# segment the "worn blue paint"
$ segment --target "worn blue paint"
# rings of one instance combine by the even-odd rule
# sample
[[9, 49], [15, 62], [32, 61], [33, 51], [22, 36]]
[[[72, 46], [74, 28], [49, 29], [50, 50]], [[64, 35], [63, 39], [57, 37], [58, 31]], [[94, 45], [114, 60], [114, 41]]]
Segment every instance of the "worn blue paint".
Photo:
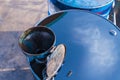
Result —
[[94, 8], [99, 8], [109, 4], [113, 2], [115, 0], [55, 0], [61, 3], [72, 7], [81, 8], [89, 9]]
[[[60, 10], [75, 9], [88, 10], [92, 12], [96, 13], [106, 18], [108, 18], [110, 12], [113, 4], [114, 0], [48, 0], [49, 2], [49, 4], [53, 4], [55, 7], [54, 6], [53, 11], [54, 9], [58, 8]], [[49, 7], [49, 13], [49, 14], [53, 14], [52, 11], [50, 11], [51, 10], [53, 9], [51, 9]], [[57, 9], [56, 11], [58, 11]]]

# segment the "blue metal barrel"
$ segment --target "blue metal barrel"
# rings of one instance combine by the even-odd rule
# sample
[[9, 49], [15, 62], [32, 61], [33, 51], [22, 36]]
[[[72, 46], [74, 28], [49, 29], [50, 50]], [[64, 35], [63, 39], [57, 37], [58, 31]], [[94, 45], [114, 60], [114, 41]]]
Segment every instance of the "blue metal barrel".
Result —
[[37, 24], [37, 28], [38, 27], [41, 25], [46, 26], [52, 29], [56, 36], [56, 45], [63, 43], [66, 47], [66, 55], [63, 66], [62, 67], [59, 71], [54, 78], [54, 80], [120, 80], [120, 35], [120, 29], [116, 26], [104, 18], [94, 14], [89, 13], [88, 11], [74, 10], [69, 10], [61, 12], [52, 15], [46, 18], [42, 21]]
[[106, 18], [110, 17], [109, 16], [109, 14], [111, 10], [112, 6], [114, 2], [114, 0], [48, 0], [49, 6], [49, 12], [48, 10], [49, 14], [52, 14], [56, 12], [61, 10], [72, 9], [76, 9], [87, 10], [98, 14]]

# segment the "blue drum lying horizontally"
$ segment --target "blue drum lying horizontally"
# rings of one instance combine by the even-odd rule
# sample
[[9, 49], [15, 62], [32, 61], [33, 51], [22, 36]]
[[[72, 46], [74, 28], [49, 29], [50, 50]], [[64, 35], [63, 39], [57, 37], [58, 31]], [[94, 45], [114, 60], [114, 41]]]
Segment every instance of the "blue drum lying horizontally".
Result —
[[[36, 80], [120, 80], [120, 30], [119, 28], [110, 22], [106, 19], [100, 16], [91, 13], [87, 11], [77, 10], [64, 10], [66, 11], [59, 12], [55, 14], [51, 15], [43, 20], [37, 23], [35, 27], [27, 30], [24, 34], [19, 40], [21, 48], [22, 48], [27, 56], [31, 69], [32, 72]], [[40, 56], [44, 55], [44, 58], [40, 57]], [[43, 50], [40, 53], [39, 50]], [[40, 27], [42, 26], [47, 26], [45, 27]], [[53, 47], [53, 42], [55, 47]], [[44, 33], [42, 32], [40, 31], [44, 31]], [[37, 54], [35, 54], [36, 52], [37, 50]], [[42, 37], [39, 36], [41, 35]]]
[[49, 14], [52, 14], [56, 12], [61, 10], [72, 9], [78, 9], [91, 11], [104, 17], [107, 18], [109, 17], [109, 14], [111, 10], [112, 6], [114, 2], [114, 0], [48, 0], [49, 9], [48, 13], [49, 11]]

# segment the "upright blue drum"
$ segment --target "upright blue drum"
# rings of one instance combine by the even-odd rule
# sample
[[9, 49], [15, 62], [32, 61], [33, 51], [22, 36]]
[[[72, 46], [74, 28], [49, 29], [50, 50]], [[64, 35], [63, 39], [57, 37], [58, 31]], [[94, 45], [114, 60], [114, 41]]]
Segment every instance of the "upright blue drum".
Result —
[[[37, 24], [36, 26], [39, 27], [42, 25], [42, 26], [46, 26], [52, 30], [56, 36], [56, 41], [55, 45], [57, 45], [61, 43], [65, 45], [66, 47], [66, 53], [63, 65], [61, 65], [61, 67], [53, 77], [51, 80], [120, 80], [120, 35], [120, 29], [116, 26], [104, 18], [94, 14], [89, 13], [88, 11], [74, 10], [65, 10], [67, 11], [60, 12], [52, 15], [46, 18], [42, 21]], [[50, 76], [54, 70], [52, 67], [53, 67], [58, 63], [54, 62], [51, 62], [50, 65], [51, 67], [47, 67], [44, 69], [50, 69], [49, 74]], [[57, 62], [60, 59], [56, 59]], [[53, 70], [52, 72], [50, 71]]]
[[113, 5], [114, 1], [115, 0], [48, 0], [49, 8], [49, 12], [48, 10], [49, 14], [52, 14], [56, 12], [61, 10], [72, 9], [78, 9], [91, 11], [104, 17], [107, 18], [109, 17], [109, 14]]

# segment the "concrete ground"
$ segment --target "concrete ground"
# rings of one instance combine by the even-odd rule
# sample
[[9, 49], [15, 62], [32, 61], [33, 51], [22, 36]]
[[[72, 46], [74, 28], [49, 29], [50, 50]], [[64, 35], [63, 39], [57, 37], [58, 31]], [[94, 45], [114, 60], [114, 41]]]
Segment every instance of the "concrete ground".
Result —
[[48, 7], [47, 6], [47, 0], [0, 0], [0, 80], [34, 80], [33, 76], [29, 68], [29, 66], [26, 60], [26, 58], [23, 54], [19, 48], [18, 44], [18, 40], [19, 36], [22, 32], [30, 27], [32, 27], [37, 21], [41, 20], [47, 16]]
[[[0, 0], [0, 80], [34, 80], [33, 76], [29, 68], [29, 66], [25, 56], [21, 51], [18, 45], [18, 39], [21, 33], [27, 29], [33, 26], [38, 21], [44, 19], [47, 15], [48, 8], [47, 5], [47, 0]], [[120, 22], [116, 22], [119, 23], [120, 23]]]

